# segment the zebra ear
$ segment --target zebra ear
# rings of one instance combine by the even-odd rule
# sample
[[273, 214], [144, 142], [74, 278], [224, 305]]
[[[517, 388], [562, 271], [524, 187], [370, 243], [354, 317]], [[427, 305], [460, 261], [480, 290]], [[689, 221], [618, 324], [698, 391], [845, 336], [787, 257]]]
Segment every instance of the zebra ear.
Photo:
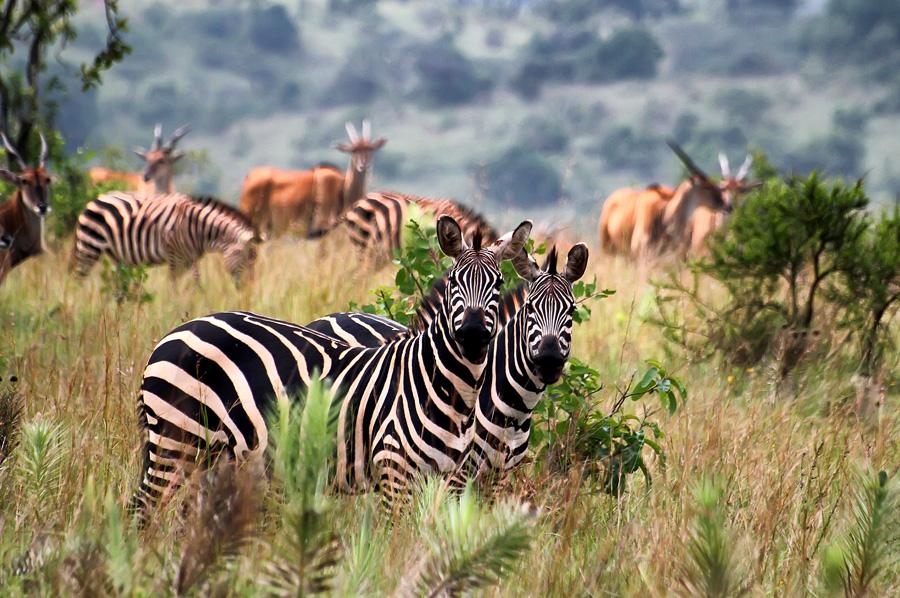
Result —
[[515, 256], [511, 260], [518, 275], [529, 282], [535, 280], [540, 273], [540, 268], [534, 259], [523, 249]]
[[570, 283], [577, 281], [583, 276], [587, 265], [589, 252], [587, 246], [583, 243], [579, 243], [572, 247], [568, 253], [564, 276]]
[[460, 226], [453, 217], [445, 214], [440, 217], [437, 222], [437, 234], [440, 247], [443, 252], [448, 256], [454, 258], [458, 257], [468, 246], [464, 240]]
[[489, 247], [499, 263], [504, 260], [515, 260], [519, 254], [524, 252], [524, 247], [529, 238], [533, 226], [531, 220], [526, 220], [521, 223], [511, 232], [504, 235]]

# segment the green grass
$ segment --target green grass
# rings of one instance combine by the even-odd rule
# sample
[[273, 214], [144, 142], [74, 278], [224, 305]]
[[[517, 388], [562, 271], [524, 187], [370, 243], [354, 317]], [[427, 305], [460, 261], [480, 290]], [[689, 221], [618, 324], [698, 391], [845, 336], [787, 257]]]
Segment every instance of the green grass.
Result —
[[[697, 570], [703, 538], [729, 538], [729, 557], [716, 559], [733, 585], [760, 596], [804, 595], [819, 588], [835, 555], [825, 558], [827, 546], [843, 546], [857, 509], [857, 466], [896, 474], [900, 466], [900, 408], [895, 384], [885, 378], [872, 397], [859, 392], [853, 369], [819, 352], [777, 393], [770, 367], [725, 370], [667, 351], [658, 331], [640, 319], [652, 311], [653, 297], [647, 278], [627, 262], [593, 256], [587, 275], [618, 293], [594, 305], [592, 320], [576, 328], [574, 355], [598, 369], [607, 388], [597, 399], [608, 408], [616, 392], [651, 357], [660, 358], [688, 387], [690, 399], [672, 417], [658, 412], [669, 462], [664, 469], [651, 458], [652, 487], [636, 475], [619, 501], [603, 493], [597, 480], [579, 470], [542, 472], [529, 460], [485, 498], [451, 499], [432, 487], [418, 493], [419, 507], [390, 516], [378, 509], [376, 496], [341, 496], [317, 485], [310, 500], [321, 517], [315, 553], [303, 583], [327, 582], [331, 593], [385, 595], [465, 581], [460, 566], [487, 583], [486, 595], [579, 595], [668, 596], [718, 571]], [[261, 595], [264, 583], [295, 584], [299, 579], [269, 565], [299, 547], [292, 504], [277, 476], [260, 505], [239, 498], [217, 507], [234, 522], [235, 535], [211, 546], [200, 533], [210, 512], [196, 496], [197, 487], [219, 488], [239, 497], [260, 482], [225, 473], [208, 482], [196, 481], [175, 498], [159, 521], [141, 535], [129, 528], [120, 510], [136, 487], [140, 466], [136, 400], [142, 369], [155, 343], [169, 330], [189, 318], [224, 309], [249, 309], [300, 323], [369, 299], [366, 291], [392, 279], [391, 267], [375, 274], [356, 264], [356, 252], [337, 238], [315, 243], [281, 239], [264, 247], [255, 284], [235, 290], [216, 257], [203, 260], [199, 288], [188, 275], [173, 285], [165, 268], [151, 269], [146, 289], [155, 297], [147, 304], [122, 303], [103, 293], [99, 268], [82, 282], [67, 271], [70, 239], [13, 271], [0, 290], [0, 387], [15, 373], [23, 405], [17, 445], [0, 467], [0, 586], [4, 595], [133, 595], [174, 594], [179, 584], [195, 594]], [[895, 540], [873, 586], [878, 596], [900, 593]], [[715, 477], [718, 489], [695, 498], [701, 480]], [[192, 546], [204, 546], [203, 563], [191, 561]], [[25, 577], [10, 575], [15, 564], [33, 567]]]

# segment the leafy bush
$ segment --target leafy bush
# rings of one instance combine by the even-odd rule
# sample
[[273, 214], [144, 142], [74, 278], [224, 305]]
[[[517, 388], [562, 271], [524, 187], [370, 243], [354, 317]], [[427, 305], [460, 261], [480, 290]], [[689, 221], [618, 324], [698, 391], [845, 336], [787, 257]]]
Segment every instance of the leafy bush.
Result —
[[550, 205], [556, 202], [562, 194], [562, 185], [561, 178], [555, 167], [534, 150], [519, 146], [513, 146], [486, 165], [484, 171], [488, 194], [497, 201], [525, 207], [537, 207]]
[[900, 210], [896, 206], [892, 212], [883, 214], [859, 239], [853, 250], [844, 252], [841, 257], [839, 281], [829, 289], [831, 302], [845, 307], [845, 317], [841, 325], [856, 333], [861, 344], [861, 360], [863, 372], [871, 375], [880, 364], [884, 349], [896, 349], [893, 338], [886, 334], [891, 316], [896, 312], [900, 298]]
[[[861, 183], [851, 186], [838, 181], [826, 182], [814, 174], [805, 179], [770, 179], [761, 190], [744, 199], [731, 217], [725, 234], [714, 235], [708, 255], [688, 265], [693, 279], [688, 284], [674, 272], [658, 286], [660, 322], [669, 338], [694, 349], [702, 356], [718, 355], [734, 364], [751, 365], [772, 354], [772, 349], [778, 347], [782, 375], [788, 373], [805, 353], [820, 321], [830, 309], [843, 313], [850, 307], [839, 302], [826, 305], [826, 284], [837, 281], [842, 271], [849, 271], [852, 254], [862, 252], [870, 223], [865, 211], [868, 201]], [[715, 278], [724, 290], [725, 301], [714, 301], [707, 292], [699, 291], [700, 276]], [[883, 295], [871, 288], [872, 293], [882, 299]], [[682, 311], [686, 303], [688, 316]]]
[[113, 263], [109, 260], [103, 260], [103, 268], [101, 274], [103, 284], [102, 289], [103, 293], [112, 296], [118, 305], [127, 302], [135, 302], [139, 304], [150, 303], [153, 299], [153, 294], [144, 288], [149, 275], [147, 265], [129, 266], [117, 262]]
[[296, 26], [284, 6], [280, 4], [275, 4], [267, 7], [257, 7], [250, 12], [250, 40], [260, 50], [277, 54], [288, 54], [296, 51], [300, 45], [299, 33]]
[[676, 411], [679, 401], [683, 403], [687, 396], [685, 388], [678, 379], [670, 375], [660, 363], [648, 359], [648, 368], [636, 385], [628, 385], [618, 393], [608, 414], [602, 411], [596, 397], [602, 388], [597, 371], [573, 357], [568, 365], [560, 382], [548, 388], [545, 398], [536, 406], [530, 444], [539, 457], [549, 461], [553, 466], [567, 468], [577, 463], [587, 464], [600, 477], [605, 492], [617, 496], [625, 491], [628, 476], [640, 470], [649, 484], [652, 478], [646, 463], [644, 449], [649, 448], [665, 465], [665, 456], [658, 442], [664, 435], [658, 424], [650, 418], [655, 412], [645, 407], [643, 416], [623, 413], [622, 409], [628, 400], [639, 401], [655, 394], [670, 415]]
[[642, 172], [654, 171], [659, 163], [659, 151], [662, 146], [662, 140], [655, 137], [648, 133], [637, 131], [627, 126], [621, 126], [610, 130], [599, 142], [593, 150], [601, 156], [609, 167], [615, 169], [631, 169]]
[[817, 170], [837, 176], [858, 177], [863, 175], [863, 164], [865, 156], [865, 145], [863, 141], [868, 120], [868, 115], [857, 110], [849, 111], [837, 110], [832, 117], [832, 130], [824, 136], [810, 141], [795, 151], [789, 152], [785, 159], [786, 166], [795, 172], [804, 174]]
[[519, 144], [536, 151], [558, 153], [563, 152], [569, 147], [569, 137], [564, 127], [558, 121], [538, 116], [533, 116], [523, 120], [519, 127]]
[[772, 103], [769, 96], [765, 93], [742, 88], [731, 88], [718, 91], [714, 98], [714, 102], [717, 107], [724, 111], [728, 122], [749, 125], [757, 124], [764, 118]]
[[479, 74], [475, 64], [458, 50], [451, 37], [443, 36], [432, 42], [415, 48], [417, 56], [413, 65], [419, 79], [417, 94], [427, 104], [433, 106], [447, 106], [465, 104], [490, 90], [492, 86], [491, 81]]
[[593, 30], [577, 28], [564, 28], [547, 37], [535, 35], [526, 47], [519, 67], [511, 82], [512, 88], [525, 98], [535, 98], [545, 82], [579, 82], [600, 83], [628, 79], [647, 79], [655, 76], [658, 64], [664, 55], [662, 48], [650, 32], [642, 28], [637, 27], [618, 30], [606, 39], [599, 38]]
[[351, 302], [349, 310], [382, 315], [406, 326], [411, 325], [419, 305], [434, 284], [452, 266], [453, 260], [443, 254], [437, 241], [436, 229], [433, 219], [429, 218], [427, 224], [422, 224], [422, 214], [411, 208], [411, 217], [405, 226], [401, 249], [395, 256], [393, 262], [399, 267], [394, 280], [394, 286], [383, 286], [374, 290], [375, 302], [360, 307]]

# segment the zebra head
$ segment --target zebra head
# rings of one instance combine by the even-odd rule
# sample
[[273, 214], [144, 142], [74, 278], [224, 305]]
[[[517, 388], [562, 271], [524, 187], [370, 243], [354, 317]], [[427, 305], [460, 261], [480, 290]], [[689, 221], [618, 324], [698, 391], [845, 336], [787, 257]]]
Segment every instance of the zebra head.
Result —
[[522, 252], [531, 230], [531, 221], [524, 221], [514, 230], [487, 247], [482, 247], [480, 233], [476, 232], [471, 246], [466, 242], [459, 224], [450, 216], [444, 215], [439, 218], [437, 225], [437, 235], [442, 252], [456, 260], [447, 274], [446, 296], [441, 309], [449, 325], [450, 335], [464, 358], [471, 363], [484, 363], [489, 343], [496, 336], [502, 276], [499, 265], [505, 259], [511, 259]]
[[572, 284], [584, 275], [588, 259], [588, 247], [580, 242], [569, 251], [565, 268], [562, 273], [557, 273], [557, 252], [555, 247], [551, 249], [542, 269], [523, 252], [513, 260], [518, 274], [530, 282], [527, 298], [522, 307], [525, 323], [526, 360], [531, 371], [546, 385], [553, 384], [560, 378], [564, 366], [569, 357], [571, 347], [573, 316], [576, 306]]

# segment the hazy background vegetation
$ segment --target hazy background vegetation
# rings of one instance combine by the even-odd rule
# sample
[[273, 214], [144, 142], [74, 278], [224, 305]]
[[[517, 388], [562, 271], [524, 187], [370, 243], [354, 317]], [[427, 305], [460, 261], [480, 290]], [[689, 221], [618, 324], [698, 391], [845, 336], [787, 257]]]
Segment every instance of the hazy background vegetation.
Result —
[[[806, 172], [815, 168], [846, 177], [865, 176], [876, 203], [892, 204], [900, 193], [900, 168], [890, 159], [900, 148], [900, 2], [856, 0], [444, 0], [421, 2], [394, 0], [191, 1], [131, 0], [123, 8], [134, 53], [107, 74], [103, 87], [84, 96], [72, 71], [57, 121], [71, 150], [82, 145], [98, 151], [98, 161], [131, 168], [139, 166], [126, 150], [149, 143], [153, 122], [164, 121], [167, 130], [187, 121], [195, 128], [185, 147], [206, 151], [180, 181], [181, 189], [216, 193], [235, 202], [246, 170], [258, 164], [303, 168], [327, 159], [344, 166], [344, 156], [332, 148], [343, 137], [343, 122], [368, 116], [390, 143], [377, 156], [373, 186], [432, 196], [451, 196], [477, 205], [496, 219], [514, 219], [517, 210], [569, 224], [593, 232], [601, 200], [619, 185], [676, 182], [680, 167], [663, 142], [670, 135], [686, 146], [709, 171], [718, 172], [715, 156], [722, 149], [738, 164], [748, 148], [760, 148], [784, 171]], [[79, 36], [67, 59], [96, 52], [106, 33], [99, 7], [86, 6], [77, 19]]]

